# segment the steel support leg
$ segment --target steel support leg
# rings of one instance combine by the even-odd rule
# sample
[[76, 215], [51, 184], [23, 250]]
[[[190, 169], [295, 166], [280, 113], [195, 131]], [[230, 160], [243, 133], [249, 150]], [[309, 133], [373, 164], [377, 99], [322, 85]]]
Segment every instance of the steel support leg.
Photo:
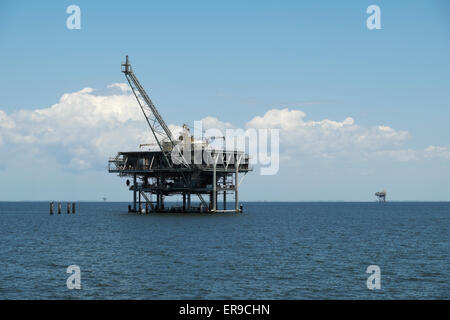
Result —
[[226, 191], [223, 191], [223, 209], [226, 210]]
[[214, 161], [213, 172], [213, 198], [212, 211], [215, 212], [217, 208], [217, 185], [216, 168], [216, 161]]
[[187, 209], [190, 210], [191, 208], [191, 193], [188, 193], [187, 196]]
[[137, 187], [137, 183], [136, 174], [134, 174], [133, 177], [133, 211], [136, 212], [136, 208], [137, 196], [136, 192]]
[[236, 163], [235, 180], [235, 211], [238, 212], [239, 212], [239, 196], [238, 187], [239, 182], [238, 177], [238, 173], [239, 163]]

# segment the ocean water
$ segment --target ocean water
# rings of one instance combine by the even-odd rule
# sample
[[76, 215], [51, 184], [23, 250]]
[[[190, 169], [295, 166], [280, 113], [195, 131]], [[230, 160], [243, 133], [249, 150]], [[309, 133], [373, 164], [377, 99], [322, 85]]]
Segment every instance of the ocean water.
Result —
[[[126, 213], [128, 203], [77, 203], [77, 214], [50, 215], [48, 202], [0, 202], [0, 299], [450, 299], [450, 235], [450, 203], [326, 203], [244, 203], [244, 214], [162, 214], [140, 215]], [[365, 284], [369, 275], [365, 272], [369, 265], [379, 265], [381, 272], [381, 290], [369, 290]], [[68, 265], [78, 265], [81, 270], [81, 290], [69, 290], [66, 285]]]

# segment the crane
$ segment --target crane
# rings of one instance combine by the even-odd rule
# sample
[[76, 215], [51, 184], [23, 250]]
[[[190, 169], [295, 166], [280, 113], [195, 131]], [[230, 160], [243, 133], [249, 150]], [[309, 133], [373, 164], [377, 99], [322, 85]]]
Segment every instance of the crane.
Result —
[[[172, 168], [173, 164], [169, 155], [173, 149], [178, 149], [174, 141], [173, 135], [148, 95], [133, 72], [127, 54], [126, 61], [122, 66], [122, 71], [125, 75], [128, 82], [132, 90], [148, 124], [159, 147], [163, 153], [168, 166]], [[182, 162], [185, 166], [189, 166], [179, 150], [178, 154], [183, 161]], [[169, 144], [169, 148], [163, 146], [165, 142]]]
[[[190, 169], [192, 167], [185, 159], [179, 147], [176, 143], [170, 130], [148, 95], [136, 77], [129, 62], [128, 55], [126, 55], [126, 60], [124, 64], [122, 64], [122, 71], [124, 74], [141, 109], [157, 143], [163, 154], [166, 162], [169, 167], [172, 168], [174, 164], [170, 155], [175, 151], [183, 167]], [[201, 194], [197, 194], [203, 205], [207, 205]], [[185, 183], [187, 182], [183, 173], [182, 175]]]

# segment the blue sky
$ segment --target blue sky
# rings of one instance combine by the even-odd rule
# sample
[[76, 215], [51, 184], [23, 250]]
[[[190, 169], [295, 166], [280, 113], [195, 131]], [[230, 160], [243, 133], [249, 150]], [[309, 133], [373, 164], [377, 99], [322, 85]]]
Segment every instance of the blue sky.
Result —
[[[361, 127], [386, 126], [411, 135], [398, 149], [421, 152], [432, 145], [444, 148], [438, 157], [425, 156], [415, 161], [394, 161], [388, 157], [360, 161], [349, 155], [331, 160], [317, 160], [300, 156], [297, 161], [281, 164], [280, 173], [273, 177], [261, 177], [256, 173], [249, 175], [241, 190], [245, 200], [372, 200], [374, 191], [385, 187], [394, 200], [450, 200], [450, 159], [446, 157], [450, 142], [450, 1], [260, 1], [129, 1], [125, 2], [94, 1], [1, 1], [0, 6], [0, 59], [2, 66], [0, 81], [0, 111], [20, 122], [17, 111], [44, 109], [56, 104], [64, 94], [77, 92], [84, 88], [104, 89], [111, 84], [125, 81], [119, 65], [129, 53], [135, 71], [167, 122], [173, 124], [191, 123], [208, 115], [241, 127], [256, 116], [261, 116], [271, 109], [301, 110], [312, 120], [342, 121], [349, 116]], [[94, 166], [88, 170], [70, 171], [59, 145], [46, 149], [49, 160], [35, 175], [31, 169], [16, 173], [18, 162], [0, 165], [0, 200], [45, 200], [55, 198], [96, 200], [106, 195], [109, 199], [128, 200], [130, 196], [119, 179]], [[373, 3], [381, 7], [381, 30], [368, 30], [366, 8]], [[81, 7], [81, 30], [68, 30], [66, 9], [71, 3]], [[7, 153], [17, 143], [4, 136], [2, 153]], [[24, 191], [23, 181], [34, 181]], [[73, 181], [69, 189], [63, 181]]]

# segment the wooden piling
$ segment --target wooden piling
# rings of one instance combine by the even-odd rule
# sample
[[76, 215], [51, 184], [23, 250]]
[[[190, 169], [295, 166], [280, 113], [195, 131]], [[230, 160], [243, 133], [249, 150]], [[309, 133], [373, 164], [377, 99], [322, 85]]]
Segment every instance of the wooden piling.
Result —
[[75, 203], [72, 203], [72, 213], [75, 214], [76, 212], [76, 208]]
[[58, 214], [62, 214], [61, 213], [62, 206], [61, 203], [58, 203]]
[[52, 200], [50, 203], [50, 215], [53, 215], [54, 213], [54, 203]]
[[70, 215], [70, 203], [67, 203], [67, 211], [66, 209], [68, 215], [69, 213]]

